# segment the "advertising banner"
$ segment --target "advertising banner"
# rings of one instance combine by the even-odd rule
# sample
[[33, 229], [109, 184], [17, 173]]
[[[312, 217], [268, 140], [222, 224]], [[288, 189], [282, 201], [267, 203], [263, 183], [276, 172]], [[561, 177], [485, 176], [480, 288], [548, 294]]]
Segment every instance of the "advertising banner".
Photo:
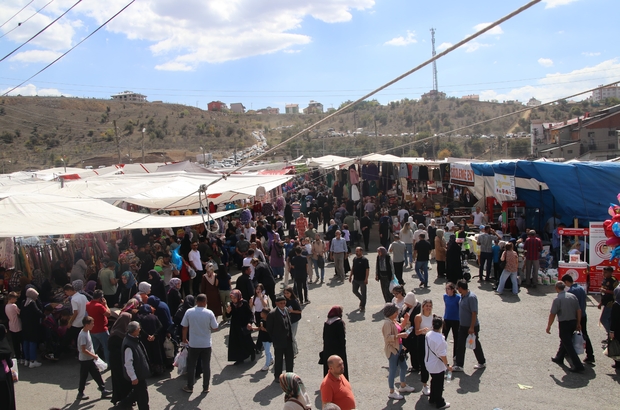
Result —
[[454, 185], [465, 186], [474, 186], [474, 173], [472, 169], [470, 164], [458, 163], [450, 163], [450, 183]]
[[611, 266], [615, 268], [614, 275], [615, 277], [620, 280], [620, 268], [618, 265], [619, 261], [616, 259], [609, 261], [612, 249], [610, 249], [606, 243], [607, 238], [604, 233], [603, 222], [590, 222], [590, 247], [589, 251], [590, 271], [590, 285], [588, 291], [592, 293], [596, 293], [600, 291], [603, 276], [602, 271], [604, 267]]
[[518, 197], [516, 195], [515, 184], [515, 180], [513, 176], [497, 174], [494, 175], [494, 180], [495, 194], [507, 196], [509, 199], [514, 200]]

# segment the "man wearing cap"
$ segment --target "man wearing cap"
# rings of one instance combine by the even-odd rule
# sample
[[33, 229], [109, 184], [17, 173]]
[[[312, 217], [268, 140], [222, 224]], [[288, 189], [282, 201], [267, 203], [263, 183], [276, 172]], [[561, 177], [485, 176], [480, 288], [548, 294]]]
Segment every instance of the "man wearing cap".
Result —
[[488, 226], [480, 225], [480, 232], [478, 236], [477, 243], [480, 248], [479, 271], [479, 281], [483, 281], [484, 277], [483, 272], [486, 264], [486, 281], [491, 281], [491, 269], [493, 262], [493, 248], [494, 239], [499, 236]]
[[538, 281], [539, 259], [542, 248], [542, 241], [536, 236], [536, 232], [533, 230], [528, 231], [528, 237], [524, 243], [524, 250], [526, 251], [525, 258], [525, 279], [527, 284], [529, 281], [529, 285], [535, 289]]

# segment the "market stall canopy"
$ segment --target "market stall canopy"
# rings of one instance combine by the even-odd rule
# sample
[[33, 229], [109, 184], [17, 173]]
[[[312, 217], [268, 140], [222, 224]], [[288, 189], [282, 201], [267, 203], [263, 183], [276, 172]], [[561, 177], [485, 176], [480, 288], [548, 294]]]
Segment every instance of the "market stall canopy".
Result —
[[[0, 213], [3, 217], [3, 222], [0, 226], [0, 237], [12, 237], [85, 233], [111, 231], [121, 229], [134, 229], [180, 227], [189, 226], [203, 223], [203, 216], [199, 215], [187, 216], [167, 216], [153, 215], [131, 212], [124, 210], [98, 199], [90, 198], [79, 198], [56, 195], [30, 194], [20, 194], [8, 196], [0, 193]], [[235, 211], [232, 210], [211, 214], [210, 218], [216, 219]]]
[[169, 173], [157, 172], [148, 174], [116, 175], [109, 175], [66, 181], [62, 184], [58, 182], [30, 181], [19, 181], [10, 185], [0, 186], [0, 194], [35, 193], [81, 198], [96, 198], [110, 203], [125, 202], [153, 209], [180, 210], [200, 208], [198, 190], [201, 185], [210, 185], [207, 190], [208, 201], [201, 205], [206, 206], [211, 200], [216, 206], [220, 203], [244, 199], [254, 196], [258, 187], [262, 186], [267, 192], [287, 182], [292, 175], [274, 176], [232, 175], [225, 179], [219, 174], [200, 174], [181, 172]]
[[208, 169], [199, 164], [188, 161], [184, 161], [170, 164], [164, 164], [159, 166], [155, 172], [181, 172], [198, 173], [202, 173], [215, 174], [216, 172]]
[[306, 160], [306, 165], [309, 167], [313, 167], [325, 169], [336, 168], [340, 168], [340, 166], [345, 165], [349, 163], [353, 163], [354, 159], [350, 158], [337, 156], [333, 155], [326, 155], [321, 157], [315, 158], [310, 158]]

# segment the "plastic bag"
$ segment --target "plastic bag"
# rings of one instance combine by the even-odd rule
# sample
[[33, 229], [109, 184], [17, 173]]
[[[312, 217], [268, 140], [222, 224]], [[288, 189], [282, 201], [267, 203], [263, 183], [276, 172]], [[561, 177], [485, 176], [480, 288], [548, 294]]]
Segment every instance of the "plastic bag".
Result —
[[17, 359], [12, 359], [13, 365], [11, 369], [12, 379], [13, 377], [13, 382], [15, 383], [19, 381], [19, 374], [18, 363]]
[[475, 349], [476, 347], [476, 338], [475, 334], [469, 334], [466, 340], [466, 347], [470, 349]]
[[389, 291], [392, 292], [394, 288], [394, 287], [399, 285], [399, 283], [396, 277], [393, 275], [392, 279], [389, 284]]
[[186, 371], [188, 352], [186, 347], [183, 347], [179, 352], [175, 358], [173, 365], [175, 367], [177, 367], [177, 374], [180, 375], [184, 374]]
[[170, 338], [166, 338], [166, 339], [163, 344], [164, 349], [166, 358], [169, 359], [173, 359], [174, 357], [174, 344]]
[[620, 361], [620, 343], [617, 339], [613, 338], [615, 339], [610, 340], [607, 347], [604, 351], [604, 355], [614, 360], [619, 361]]
[[191, 279], [194, 279], [197, 275], [196, 271], [193, 268], [189, 267], [188, 268], [188, 273]]
[[573, 335], [572, 340], [574, 348], [577, 354], [579, 355], [584, 353], [584, 345], [585, 343], [581, 332], [574, 332]]
[[108, 366], [101, 358], [97, 358], [95, 361], [95, 365], [96, 365], [100, 373], [104, 372], [107, 368]]

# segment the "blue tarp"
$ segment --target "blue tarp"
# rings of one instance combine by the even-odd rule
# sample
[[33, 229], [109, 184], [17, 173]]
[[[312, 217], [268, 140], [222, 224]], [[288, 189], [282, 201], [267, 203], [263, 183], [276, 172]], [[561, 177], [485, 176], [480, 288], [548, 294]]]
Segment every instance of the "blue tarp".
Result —
[[539, 191], [517, 188], [517, 198], [526, 201], [527, 208], [540, 208], [543, 213], [541, 217], [543, 225], [553, 213], [553, 200], [555, 200], [555, 212], [561, 215], [563, 220], [570, 221], [574, 218], [578, 218], [581, 222], [602, 221], [608, 218], [607, 210], [610, 203], [618, 203], [617, 196], [620, 191], [620, 164], [613, 162], [586, 162], [562, 163], [531, 161], [510, 161], [508, 162], [478, 163], [471, 163], [474, 174], [481, 176], [493, 176], [494, 174], [511, 175], [519, 178], [534, 179], [547, 185], [548, 190]]

